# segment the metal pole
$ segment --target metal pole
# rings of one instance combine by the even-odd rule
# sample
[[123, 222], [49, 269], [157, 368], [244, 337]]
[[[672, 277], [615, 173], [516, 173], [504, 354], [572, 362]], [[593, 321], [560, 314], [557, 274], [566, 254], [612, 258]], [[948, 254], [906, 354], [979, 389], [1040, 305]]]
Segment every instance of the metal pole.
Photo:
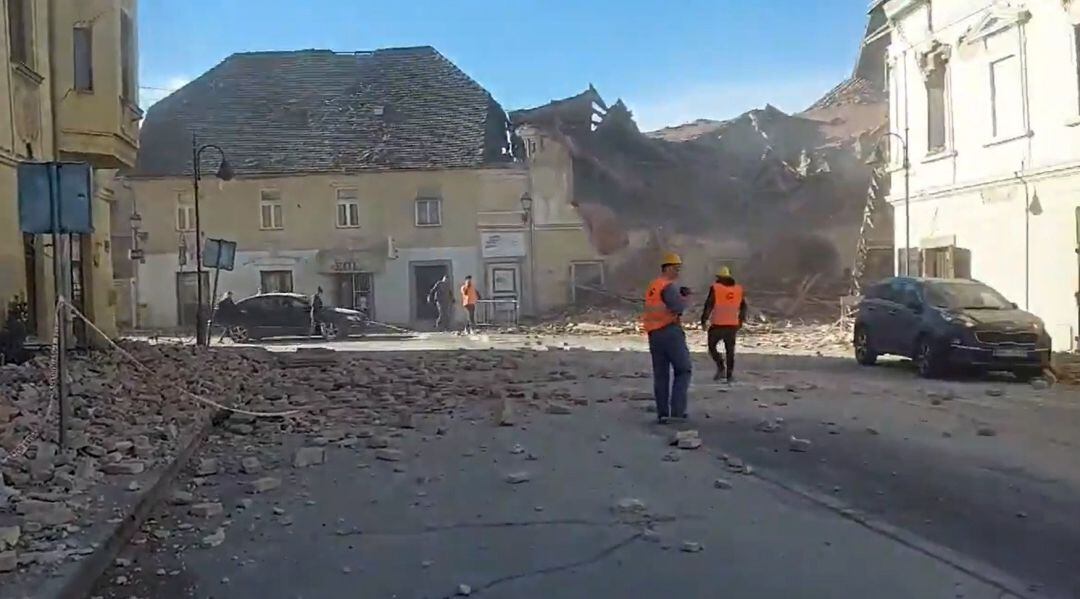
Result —
[[58, 178], [58, 167], [54, 165], [49, 168], [49, 198], [52, 218], [51, 229], [53, 248], [54, 293], [57, 307], [54, 316], [54, 325], [56, 333], [57, 353], [56, 391], [59, 410], [59, 423], [58, 438], [61, 451], [67, 450], [67, 420], [66, 365], [66, 316], [67, 308], [63, 291], [63, 269], [61, 251], [61, 236], [60, 232], [61, 210], [58, 194], [58, 181], [54, 183], [54, 178]]
[[910, 167], [907, 163], [905, 158], [905, 250], [904, 275], [910, 277], [911, 247], [910, 209]]
[[220, 276], [220, 243], [218, 252], [219, 250], [218, 264], [215, 265], [215, 274], [213, 286], [213, 289], [210, 300], [210, 317], [206, 325], [207, 335], [207, 345], [209, 345], [211, 334], [213, 321], [216, 311], [216, 310], [219, 276]]
[[1025, 310], [1030, 310], [1030, 292], [1029, 294], [1030, 286], [1030, 200], [1028, 184], [1023, 180], [1025, 194], [1024, 207], [1025, 219], [1024, 217], [1025, 229], [1025, 259], [1024, 286]]
[[200, 206], [199, 189], [199, 154], [196, 136], [193, 132], [192, 137], [193, 177], [195, 220], [195, 233], [196, 237], [195, 244], [196, 266], [197, 305], [195, 318], [196, 322], [196, 345], [204, 345], [205, 341], [203, 314], [203, 307], [202, 270]]
[[529, 278], [531, 302], [531, 308], [534, 315], [538, 314], [537, 296], [535, 270], [535, 244], [534, 240], [535, 230], [535, 213], [534, 209], [530, 208], [529, 219]]

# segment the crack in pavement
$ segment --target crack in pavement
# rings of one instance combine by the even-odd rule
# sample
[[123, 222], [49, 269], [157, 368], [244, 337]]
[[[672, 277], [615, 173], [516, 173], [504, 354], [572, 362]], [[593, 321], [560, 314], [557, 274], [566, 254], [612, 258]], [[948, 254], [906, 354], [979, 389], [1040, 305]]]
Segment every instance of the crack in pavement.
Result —
[[[508, 575], [494, 579], [472, 589], [472, 594], [478, 594], [489, 590], [496, 586], [509, 582], [526, 578], [551, 574], [597, 563], [613, 555], [622, 549], [643, 538], [645, 532], [638, 532], [616, 543], [607, 546], [597, 553], [589, 557], [574, 561]], [[452, 599], [460, 594], [453, 593], [444, 596], [440, 599]]]
[[455, 523], [436, 525], [428, 525], [422, 530], [407, 531], [369, 530], [359, 528], [338, 530], [336, 536], [412, 536], [456, 530], [510, 528], [520, 528], [538, 526], [588, 526], [601, 528], [627, 526], [651, 528], [653, 525], [673, 522], [679, 520], [696, 520], [704, 517], [696, 515], [656, 515], [654, 516], [644, 516], [638, 519], [595, 520], [574, 518], [551, 519], [545, 520], [485, 522], [471, 523]]

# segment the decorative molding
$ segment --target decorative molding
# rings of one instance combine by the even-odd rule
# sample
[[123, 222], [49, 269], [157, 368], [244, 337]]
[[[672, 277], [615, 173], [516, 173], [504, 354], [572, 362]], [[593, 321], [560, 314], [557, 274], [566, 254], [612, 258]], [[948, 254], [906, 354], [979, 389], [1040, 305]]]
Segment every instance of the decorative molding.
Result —
[[945, 67], [951, 58], [952, 50], [950, 46], [938, 40], [934, 39], [930, 43], [926, 50], [920, 51], [917, 55], [917, 63], [923, 75], [924, 79], [928, 79], [935, 72]]
[[968, 28], [960, 38], [960, 44], [972, 44], [1007, 30], [1024, 24], [1030, 20], [1031, 12], [1025, 8], [1017, 8], [999, 5], [991, 8], [975, 24]]

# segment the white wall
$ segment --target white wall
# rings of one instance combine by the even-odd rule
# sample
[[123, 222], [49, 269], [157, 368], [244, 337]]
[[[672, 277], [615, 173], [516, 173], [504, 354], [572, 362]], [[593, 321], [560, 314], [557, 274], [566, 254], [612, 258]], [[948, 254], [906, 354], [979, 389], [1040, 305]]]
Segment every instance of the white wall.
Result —
[[[477, 282], [484, 280], [479, 258], [480, 252], [478, 245], [470, 247], [456, 247], [409, 249], [400, 249], [396, 259], [387, 261], [385, 272], [377, 274], [374, 279], [376, 320], [397, 324], [411, 323], [414, 303], [426, 301], [427, 290], [423, 290], [424, 296], [418, 296], [414, 293], [410, 263], [419, 262], [451, 261], [451, 274], [454, 290], [462, 283], [465, 276], [471, 274]], [[455, 320], [460, 322], [464, 314], [463, 310], [455, 310]]]
[[[1030, 309], [1045, 321], [1059, 348], [1070, 348], [1077, 333], [1077, 267], [1076, 210], [1080, 203], [1080, 89], [1073, 26], [1080, 22], [1080, 2], [1072, 2], [1067, 9], [1060, 0], [1028, 0], [1025, 11], [1015, 11], [1004, 1], [987, 8], [987, 0], [959, 0], [932, 3], [932, 13], [925, 0], [890, 0], [886, 6], [896, 28], [889, 51], [891, 121], [894, 133], [908, 138], [911, 166], [911, 245], [916, 248], [924, 238], [956, 236], [956, 245], [972, 251], [972, 276], [992, 285], [1023, 307], [1025, 271], [1030, 275]], [[928, 153], [926, 91], [918, 57], [935, 43], [950, 48], [947, 72], [947, 125], [949, 142], [944, 152]], [[897, 247], [903, 247], [905, 238], [904, 191], [900, 144], [893, 141], [892, 196]], [[1030, 216], [1030, 244], [1026, 242], [1024, 186], [1017, 177], [1027, 180], [1029, 193], [1038, 194], [1043, 214]], [[992, 64], [1010, 56], [1018, 62], [1013, 77], [992, 80]], [[994, 107], [1013, 106], [1013, 110], [997, 110], [998, 134], [994, 134]], [[993, 17], [1006, 27], [987, 26]], [[1025, 264], [1025, 253], [1030, 251], [1030, 269]]]

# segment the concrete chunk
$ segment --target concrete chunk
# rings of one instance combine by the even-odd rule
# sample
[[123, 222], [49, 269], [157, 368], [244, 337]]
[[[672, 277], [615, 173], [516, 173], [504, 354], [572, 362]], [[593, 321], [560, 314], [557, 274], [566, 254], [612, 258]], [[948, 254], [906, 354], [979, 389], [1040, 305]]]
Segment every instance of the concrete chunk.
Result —
[[253, 456], [242, 458], [241, 463], [241, 471], [246, 474], [256, 474], [261, 471], [262, 467], [258, 458]]
[[21, 536], [21, 531], [19, 526], [10, 526], [8, 527], [0, 527], [0, 550], [15, 548]]
[[207, 476], [219, 473], [219, 465], [217, 459], [213, 458], [204, 458], [199, 460], [195, 472], [197, 476]]
[[109, 463], [102, 466], [101, 470], [107, 474], [114, 475], [136, 475], [145, 472], [145, 463], [140, 461], [131, 461], [123, 462]]
[[305, 447], [297, 450], [294, 456], [293, 465], [296, 468], [304, 468], [312, 465], [323, 464], [325, 461], [325, 449], [320, 447]]
[[0, 552], [0, 573], [14, 572], [18, 566], [18, 557], [15, 551], [8, 551], [4, 552]]
[[387, 448], [382, 448], [375, 451], [375, 455], [376, 459], [384, 461], [395, 462], [402, 460], [403, 455], [400, 450]]
[[195, 504], [190, 507], [189, 512], [192, 516], [205, 518], [209, 518], [221, 515], [225, 512], [222, 504], [217, 502], [208, 502], [204, 503]]

